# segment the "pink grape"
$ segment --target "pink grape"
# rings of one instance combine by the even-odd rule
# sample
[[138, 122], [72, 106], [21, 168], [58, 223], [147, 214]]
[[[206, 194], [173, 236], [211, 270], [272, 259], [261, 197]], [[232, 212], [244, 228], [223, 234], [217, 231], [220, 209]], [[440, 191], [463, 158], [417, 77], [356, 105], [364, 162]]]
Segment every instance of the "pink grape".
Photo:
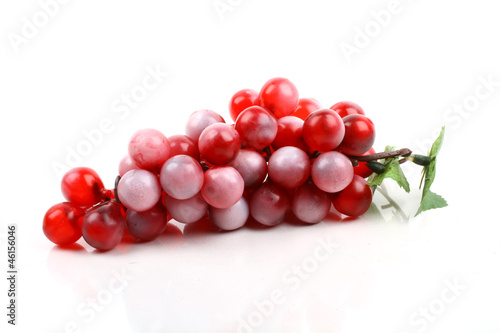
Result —
[[125, 155], [119, 163], [119, 165], [118, 169], [120, 177], [123, 177], [124, 174], [129, 171], [135, 169], [139, 169], [139, 167], [132, 161], [128, 155]]
[[185, 131], [188, 137], [192, 139], [197, 143], [200, 135], [205, 128], [212, 124], [217, 123], [225, 123], [224, 119], [220, 115], [213, 111], [203, 109], [205, 110], [194, 111], [189, 117], [185, 127]]
[[252, 193], [249, 204], [250, 208], [250, 212], [253, 218], [260, 223], [265, 225], [272, 226], [279, 224], [286, 216], [290, 208], [290, 199], [287, 191], [283, 188], [271, 182], [265, 182]]
[[225, 209], [221, 209], [213, 207], [209, 207], [209, 215], [213, 223], [218, 227], [224, 230], [234, 230], [239, 228], [243, 226], [246, 222], [249, 216], [249, 207], [247, 201], [242, 196], [238, 202], [230, 207]]
[[174, 198], [183, 200], [192, 197], [200, 191], [202, 187], [204, 178], [203, 170], [198, 162], [190, 156], [184, 155], [175, 155], [165, 162], [160, 172], [160, 179], [161, 185], [165, 192]]
[[183, 200], [176, 199], [172, 197], [167, 194], [165, 197], [165, 206], [168, 212], [172, 218], [179, 222], [188, 224], [195, 222], [199, 220], [207, 213], [208, 209], [208, 205], [200, 193], [190, 198]]
[[215, 167], [206, 171], [204, 178], [204, 182], [201, 193], [206, 202], [211, 206], [222, 209], [228, 208], [235, 204], [242, 196], [244, 189], [244, 181], [238, 171], [232, 167], [228, 166], [222, 166], [220, 167]]
[[266, 161], [262, 155], [256, 151], [251, 149], [241, 149], [239, 153], [235, 159], [229, 165], [233, 167], [239, 172], [242, 177], [244, 181], [245, 189], [250, 189], [255, 187], [262, 183], [265, 179], [267, 175], [267, 165]]
[[117, 190], [119, 199], [124, 206], [135, 211], [142, 212], [150, 209], [160, 200], [161, 194], [161, 187], [157, 176], [148, 170], [136, 169], [128, 172], [120, 179]]
[[166, 136], [159, 131], [154, 129], [143, 129], [136, 132], [132, 137], [129, 143], [128, 150], [129, 155], [132, 162], [142, 169], [145, 169], [151, 171], [158, 172], [163, 164], [170, 156], [170, 144]]
[[304, 151], [296, 147], [290, 146], [286, 146], [275, 151], [271, 156], [268, 162], [268, 170], [269, 176], [272, 180], [272, 181], [278, 185], [288, 189], [292, 189], [297, 187], [304, 183], [308, 178], [310, 174], [310, 163], [309, 158]]
[[307, 182], [296, 189], [296, 190], [293, 196], [291, 207], [296, 217], [300, 220], [307, 223], [317, 223], [325, 219], [329, 212], [331, 207], [331, 202], [328, 193], [325, 192], [316, 187], [312, 182]]
[[312, 179], [315, 185], [320, 189], [326, 192], [331, 193], [338, 192], [345, 188], [352, 181], [354, 174], [352, 163], [344, 154], [333, 151], [323, 153], [313, 162], [311, 172]]

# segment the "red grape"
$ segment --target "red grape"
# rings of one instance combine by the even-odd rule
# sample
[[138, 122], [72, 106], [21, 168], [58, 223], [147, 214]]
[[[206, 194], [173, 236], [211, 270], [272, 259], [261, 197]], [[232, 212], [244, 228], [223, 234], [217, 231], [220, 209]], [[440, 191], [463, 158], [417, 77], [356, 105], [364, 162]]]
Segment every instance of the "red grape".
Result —
[[276, 136], [277, 132], [277, 122], [273, 115], [263, 108], [258, 106], [252, 106], [240, 113], [235, 123], [235, 128], [239, 133], [242, 146], [245, 148], [262, 149], [272, 143]]
[[278, 119], [277, 123], [278, 127], [276, 137], [272, 143], [272, 147], [276, 150], [283, 147], [288, 146], [293, 146], [301, 149], [305, 151], [305, 152], [309, 152], [309, 149], [306, 144], [302, 135], [303, 131], [303, 127], [304, 121], [296, 117], [290, 116], [286, 116]]
[[370, 207], [372, 200], [372, 192], [370, 186], [368, 186], [365, 179], [359, 176], [355, 175], [351, 183], [346, 188], [339, 192], [332, 195], [331, 198], [333, 204], [336, 210], [341, 213], [350, 216], [359, 216], [365, 213]]
[[199, 161], [200, 160], [200, 156], [197, 144], [193, 139], [186, 135], [175, 135], [168, 137], [170, 144], [170, 156], [183, 155], [188, 155]]
[[310, 114], [306, 119], [303, 126], [303, 136], [306, 143], [312, 150], [323, 152], [329, 151], [334, 149], [341, 143], [345, 133], [345, 127], [339, 115], [335, 112], [329, 109], [321, 109]]
[[247, 108], [251, 106], [258, 105], [258, 101], [259, 93], [252, 89], [244, 89], [237, 92], [233, 95], [229, 104], [229, 111], [231, 118], [235, 121], [240, 113]]
[[364, 115], [365, 113], [361, 107], [357, 104], [353, 102], [346, 101], [342, 101], [342, 102], [337, 103], [329, 108], [337, 112], [341, 118], [353, 114], [359, 114]]
[[298, 102], [298, 105], [296, 109], [291, 115], [292, 116], [297, 117], [303, 120], [304, 120], [313, 112], [319, 110], [323, 108], [319, 102], [316, 99], [312, 98], [300, 98]]
[[109, 250], [115, 247], [121, 240], [125, 232], [125, 211], [123, 206], [119, 203], [113, 200], [112, 200], [102, 205], [96, 206], [86, 213], [82, 221], [82, 234], [87, 243], [98, 250]]
[[95, 171], [86, 167], [79, 167], [69, 170], [63, 177], [61, 183], [61, 190], [64, 197], [69, 201], [81, 207], [89, 208], [103, 200], [106, 192], [102, 181]]
[[290, 80], [278, 77], [268, 80], [264, 85], [260, 91], [259, 96], [260, 105], [268, 110], [276, 116], [277, 119], [292, 114], [298, 106], [299, 95], [296, 87]]
[[373, 122], [367, 116], [354, 114], [346, 116], [342, 119], [345, 125], [345, 134], [342, 143], [338, 146], [338, 150], [348, 155], [360, 155], [368, 151], [373, 145], [375, 138], [375, 130]]
[[241, 146], [239, 133], [232, 126], [222, 123], [215, 123], [205, 128], [199, 138], [198, 145], [201, 157], [213, 165], [223, 165], [227, 164], [236, 158]]
[[[354, 174], [357, 175], [361, 176], [362, 178], [366, 178], [373, 174], [372, 170], [368, 168], [367, 163], [368, 162], [359, 161], [359, 165], [356, 167], [354, 167]], [[366, 155], [375, 154], [376, 152], [374, 148], [370, 148], [366, 153], [362, 154], [362, 156]]]
[[143, 212], [138, 212], [128, 209], [126, 215], [126, 226], [131, 235], [139, 239], [149, 241], [158, 237], [165, 229], [168, 221], [167, 212], [165, 207], [160, 201], [152, 208]]
[[46, 213], [43, 220], [43, 231], [46, 237], [55, 244], [62, 245], [66, 245], [74, 243], [82, 236], [80, 224], [82, 216], [84, 215], [84, 210], [71, 202], [62, 202], [64, 203], [59, 203], [51, 207]]

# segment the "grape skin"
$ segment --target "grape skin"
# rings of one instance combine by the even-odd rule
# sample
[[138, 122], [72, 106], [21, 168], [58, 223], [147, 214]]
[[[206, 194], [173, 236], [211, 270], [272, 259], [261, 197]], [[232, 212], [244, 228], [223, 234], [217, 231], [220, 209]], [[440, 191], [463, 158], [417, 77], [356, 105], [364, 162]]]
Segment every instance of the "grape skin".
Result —
[[161, 186], [158, 177], [154, 174], [146, 170], [138, 169], [127, 172], [120, 180], [117, 190], [118, 196], [123, 205], [129, 209], [140, 212], [151, 209], [160, 199], [161, 195]]
[[345, 188], [352, 181], [354, 174], [352, 163], [344, 154], [338, 152], [332, 151], [330, 152], [322, 153], [312, 164], [311, 174], [313, 182], [318, 188], [326, 192], [331, 193], [338, 192]]
[[202, 187], [204, 179], [203, 171], [199, 163], [195, 159], [190, 156], [184, 155], [176, 155], [167, 160], [160, 171], [160, 180], [162, 188], [171, 196], [177, 199], [187, 199], [192, 197], [200, 191]]

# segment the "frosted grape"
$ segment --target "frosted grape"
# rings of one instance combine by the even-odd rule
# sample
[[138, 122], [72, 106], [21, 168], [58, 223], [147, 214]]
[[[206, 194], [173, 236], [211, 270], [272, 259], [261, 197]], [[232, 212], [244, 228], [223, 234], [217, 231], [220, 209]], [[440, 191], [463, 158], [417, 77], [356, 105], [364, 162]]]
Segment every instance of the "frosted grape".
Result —
[[275, 151], [271, 156], [268, 163], [268, 170], [269, 176], [272, 180], [272, 181], [278, 185], [288, 189], [292, 189], [297, 187], [304, 183], [308, 178], [310, 174], [310, 163], [309, 158], [304, 151], [296, 147], [290, 146], [286, 146]]
[[196, 194], [201, 190], [203, 184], [204, 176], [203, 171], [200, 165], [195, 159], [190, 156], [184, 155], [176, 155], [167, 160], [160, 171], [160, 179], [161, 185], [167, 194], [177, 199], [187, 199], [194, 196]]
[[250, 189], [255, 187], [261, 184], [265, 179], [267, 175], [267, 165], [266, 161], [262, 155], [256, 151], [251, 149], [241, 149], [239, 153], [235, 159], [230, 165], [236, 169], [240, 174], [243, 177], [245, 189]]
[[308, 182], [297, 188], [293, 196], [291, 208], [296, 217], [300, 220], [307, 223], [317, 223], [323, 220], [329, 213], [331, 206], [331, 202], [328, 193], [325, 192], [316, 187], [312, 182]]
[[171, 217], [179, 222], [184, 223], [192, 223], [197, 221], [201, 219], [207, 212], [208, 208], [207, 204], [203, 198], [199, 192], [194, 197], [183, 200], [179, 200], [172, 197], [167, 194], [165, 197], [165, 206], [167, 210]]
[[151, 172], [140, 169], [136, 169], [128, 172], [122, 177], [118, 185], [117, 191], [119, 199], [123, 204], [126, 207], [135, 211], [142, 212], [151, 209], [159, 200], [161, 196], [161, 187], [157, 176]]
[[323, 191], [331, 193], [338, 192], [347, 187], [352, 180], [354, 175], [353, 167], [351, 161], [344, 154], [333, 151], [323, 153], [313, 162], [311, 172], [312, 180], [317, 187]]
[[290, 199], [288, 193], [285, 189], [270, 182], [265, 182], [252, 193], [249, 204], [252, 217], [257, 221], [262, 224], [270, 226], [273, 226], [279, 223], [284, 219], [290, 208]]
[[210, 218], [215, 225], [220, 228], [224, 230], [234, 230], [239, 228], [243, 226], [246, 222], [249, 216], [249, 207], [247, 202], [245, 198], [241, 197], [239, 201], [235, 204], [230, 207], [225, 209], [221, 209], [213, 207], [209, 207], [209, 214]]
[[170, 156], [170, 144], [166, 136], [159, 131], [154, 129], [143, 129], [136, 132], [132, 137], [129, 143], [128, 150], [129, 155], [132, 162], [142, 169], [158, 172], [163, 164]]

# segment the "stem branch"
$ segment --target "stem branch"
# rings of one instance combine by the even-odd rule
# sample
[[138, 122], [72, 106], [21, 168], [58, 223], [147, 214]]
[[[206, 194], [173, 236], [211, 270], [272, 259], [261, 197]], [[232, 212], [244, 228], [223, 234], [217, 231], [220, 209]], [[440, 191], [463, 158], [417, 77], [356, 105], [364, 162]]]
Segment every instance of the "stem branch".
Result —
[[380, 159], [384, 159], [391, 158], [399, 156], [405, 157], [409, 156], [413, 153], [410, 149], [406, 148], [404, 148], [394, 151], [382, 152], [368, 155], [360, 156], [347, 156], [350, 158], [359, 161], [375, 161]]

